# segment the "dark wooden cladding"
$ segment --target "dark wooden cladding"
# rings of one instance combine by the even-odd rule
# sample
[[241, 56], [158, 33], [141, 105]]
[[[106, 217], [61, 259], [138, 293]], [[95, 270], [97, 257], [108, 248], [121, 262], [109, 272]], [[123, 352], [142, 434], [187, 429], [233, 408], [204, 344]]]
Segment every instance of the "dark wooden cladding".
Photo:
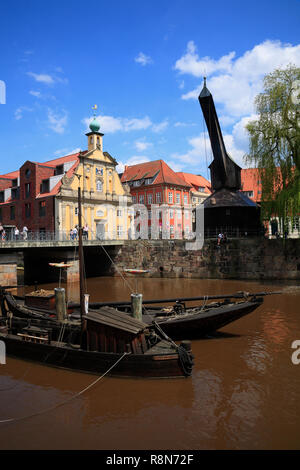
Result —
[[124, 331], [124, 329], [118, 329], [116, 326], [104, 325], [88, 318], [87, 325], [87, 342], [89, 351], [107, 352], [118, 353], [130, 352], [134, 354], [142, 354], [149, 349], [147, 343], [144, 332], [142, 331], [137, 334], [128, 331]]
[[148, 326], [146, 324], [117, 310], [117, 309], [110, 307], [103, 307], [98, 310], [89, 309], [88, 313], [85, 317], [88, 322], [91, 321], [109, 326], [135, 334], [136, 334]]

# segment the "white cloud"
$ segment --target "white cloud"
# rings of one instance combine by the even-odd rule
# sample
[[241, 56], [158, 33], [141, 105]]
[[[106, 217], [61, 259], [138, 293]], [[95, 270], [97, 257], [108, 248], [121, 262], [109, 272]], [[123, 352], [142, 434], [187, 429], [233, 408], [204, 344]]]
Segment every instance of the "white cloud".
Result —
[[60, 149], [54, 152], [54, 155], [58, 157], [61, 156], [71, 155], [76, 153], [80, 152], [81, 149], [79, 148], [69, 149], [71, 148], [62, 148], [64, 149]]
[[[151, 128], [153, 132], [157, 133], [162, 132], [167, 128], [169, 124], [168, 120], [165, 120], [160, 123], [156, 124], [152, 123], [151, 119], [147, 116], [140, 118], [127, 118], [108, 116], [106, 115], [102, 116], [100, 115], [96, 117], [100, 124], [100, 131], [107, 134], [111, 133], [120, 132], [127, 132], [143, 130]], [[85, 125], [87, 129], [89, 125], [93, 118], [84, 118], [82, 121]]]
[[194, 126], [197, 124], [193, 123], [191, 123], [181, 122], [179, 121], [175, 123], [174, 126], [175, 127], [187, 127]]
[[162, 132], [167, 128], [169, 124], [168, 120], [165, 120], [158, 124], [154, 124], [152, 128], [153, 132], [158, 133]]
[[[187, 46], [187, 51], [181, 58], [177, 60], [174, 68], [181, 74], [188, 74], [198, 77], [205, 76], [210, 76], [207, 86], [212, 93], [216, 103], [220, 103], [223, 108], [222, 113], [236, 118], [253, 113], [254, 109], [254, 99], [257, 94], [262, 91], [262, 81], [265, 74], [272, 72], [275, 68], [284, 67], [292, 63], [296, 65], [300, 65], [300, 45], [283, 44], [279, 41], [273, 41], [267, 40], [247, 51], [241, 57], [237, 57], [234, 51], [216, 60], [209, 57], [199, 57], [196, 51], [196, 47], [193, 41], [190, 41]], [[182, 95], [182, 99], [193, 99], [197, 98], [202, 88], [202, 82], [198, 87]]]
[[143, 151], [152, 146], [153, 144], [149, 142], [138, 140], [137, 142], [136, 140], [134, 144], [136, 148], [138, 151]]
[[62, 115], [55, 114], [53, 110], [49, 109], [48, 110], [48, 127], [54, 131], [56, 133], [60, 134], [64, 133], [66, 125], [67, 125], [68, 118], [67, 114], [64, 110]]
[[48, 74], [38, 74], [31, 72], [27, 72], [27, 74], [35, 79], [35, 81], [40, 82], [45, 84], [50, 85], [54, 84], [54, 80], [52, 76]]
[[188, 143], [191, 148], [187, 152], [183, 154], [174, 154], [170, 156], [175, 160], [179, 160], [183, 163], [193, 166], [198, 166], [201, 164], [205, 163], [209, 164], [212, 160], [211, 156], [212, 154], [209, 140], [206, 134], [202, 133], [199, 136], [188, 139]]
[[246, 152], [242, 149], [237, 147], [233, 135], [227, 134], [223, 136], [224, 140], [224, 142], [227, 152], [230, 156], [241, 168], [245, 167], [244, 156]]
[[[244, 156], [248, 151], [249, 141], [245, 126], [249, 120], [256, 118], [254, 104], [255, 97], [263, 90], [263, 77], [277, 68], [283, 68], [291, 64], [300, 65], [300, 44], [296, 45], [286, 44], [279, 41], [266, 40], [247, 51], [238, 58], [234, 52], [230, 52], [217, 59], [209, 57], [199, 57], [193, 40], [188, 43], [186, 53], [176, 61], [174, 68], [181, 74], [188, 74], [195, 77], [208, 76], [207, 85], [213, 96], [221, 125], [227, 127], [232, 126], [231, 134], [228, 129], [223, 135], [224, 140], [227, 151], [240, 166], [245, 167]], [[191, 148], [185, 154], [176, 156], [191, 165], [204, 153], [203, 140], [200, 136], [188, 141]], [[187, 92], [180, 97], [184, 100], [197, 99], [203, 85], [202, 80], [196, 88]]]
[[144, 117], [146, 118], [139, 119], [135, 118], [131, 119], [124, 119], [123, 122], [124, 129], [126, 132], [134, 130], [139, 130], [146, 129], [150, 127], [152, 123], [148, 116]]
[[144, 66], [153, 63], [153, 61], [150, 56], [145, 55], [144, 53], [140, 52], [137, 57], [135, 57], [134, 61]]
[[[152, 124], [152, 123], [148, 116], [140, 119], [138, 118], [130, 118], [132, 119], [118, 117], [116, 118], [112, 116], [107, 116], [98, 116], [97, 119], [100, 124], [100, 131], [107, 134], [114, 133], [118, 131], [122, 132], [126, 132], [138, 130], [143, 130], [149, 128]], [[89, 125], [93, 118], [84, 118], [82, 121], [85, 125], [87, 129]]]
[[235, 52], [230, 52], [229, 54], [225, 55], [218, 60], [215, 60], [209, 57], [204, 57], [199, 59], [199, 57], [196, 51], [196, 47], [193, 41], [189, 41], [187, 45], [187, 50], [186, 54], [176, 61], [174, 68], [182, 74], [190, 74], [197, 77], [201, 77], [209, 75], [216, 71], [229, 72], [232, 67], [232, 61], [235, 56]]
[[32, 112], [33, 110], [33, 109], [26, 106], [22, 106], [18, 108], [17, 108], [15, 112], [15, 119], [18, 120], [22, 119], [23, 117], [23, 113], [26, 112]]
[[30, 90], [29, 93], [30, 94], [33, 96], [34, 96], [38, 98], [42, 97], [41, 96], [41, 92], [39, 91]]
[[[31, 72], [27, 72], [27, 75], [32, 77], [37, 82], [45, 84], [49, 86], [53, 85], [55, 83], [64, 83], [64, 84], [68, 83], [68, 79], [66, 77], [62, 77], [58, 75], [43, 74], [39, 74]], [[62, 72], [62, 68], [57, 67], [56, 70]]]
[[129, 166], [134, 165], [141, 163], [144, 163], [149, 161], [151, 160], [147, 157], [145, 156], [141, 156], [135, 155], [137, 156], [133, 156], [126, 161], [125, 163], [121, 162], [119, 162], [116, 168], [117, 172], [120, 173], [124, 172], [125, 168], [125, 165]]
[[173, 171], [178, 172], [184, 171], [184, 164], [176, 162], [177, 161], [171, 161], [167, 160], [166, 162], [170, 167]]

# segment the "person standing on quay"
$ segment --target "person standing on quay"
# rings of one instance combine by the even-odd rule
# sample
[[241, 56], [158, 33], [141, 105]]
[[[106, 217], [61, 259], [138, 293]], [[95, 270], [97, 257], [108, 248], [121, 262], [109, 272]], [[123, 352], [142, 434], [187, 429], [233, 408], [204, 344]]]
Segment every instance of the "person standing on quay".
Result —
[[23, 229], [22, 233], [23, 235], [23, 240], [27, 240], [28, 234], [28, 230], [27, 226], [24, 226]]
[[15, 227], [14, 232], [14, 236], [15, 240], [19, 240], [19, 235], [20, 233], [18, 227]]

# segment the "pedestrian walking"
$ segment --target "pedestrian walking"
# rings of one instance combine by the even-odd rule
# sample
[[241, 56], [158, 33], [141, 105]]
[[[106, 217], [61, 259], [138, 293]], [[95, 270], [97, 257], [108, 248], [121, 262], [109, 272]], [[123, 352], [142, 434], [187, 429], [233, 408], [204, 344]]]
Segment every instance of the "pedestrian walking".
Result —
[[27, 240], [28, 236], [28, 229], [26, 225], [23, 227], [22, 233], [23, 235], [23, 240]]
[[19, 240], [19, 236], [20, 234], [18, 227], [15, 227], [14, 232], [14, 236], [15, 240]]
[[83, 228], [83, 237], [86, 241], [88, 239], [88, 235], [89, 229], [87, 223]]

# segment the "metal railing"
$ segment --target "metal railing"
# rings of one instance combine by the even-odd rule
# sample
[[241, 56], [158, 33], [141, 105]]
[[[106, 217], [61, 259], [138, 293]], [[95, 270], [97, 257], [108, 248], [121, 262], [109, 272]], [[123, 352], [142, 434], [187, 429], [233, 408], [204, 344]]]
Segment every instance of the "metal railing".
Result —
[[[65, 241], [78, 242], [79, 238], [79, 233], [71, 233], [67, 231], [27, 231], [29, 232], [21, 233], [17, 236], [11, 232], [6, 232], [5, 235], [0, 238], [0, 243], [11, 242], [16, 242], [14, 243], [23, 242], [38, 242]], [[87, 233], [83, 232], [83, 240], [95, 241], [98, 240], [124, 240], [128, 238], [122, 232], [115, 230], [117, 231], [106, 232], [102, 234], [97, 233], [89, 230]]]
[[[115, 230], [108, 232], [99, 233], [89, 230], [87, 234], [83, 232], [83, 241], [94, 241], [125, 240], [136, 240], [140, 239], [151, 240], [163, 239], [178, 240], [192, 241], [196, 238], [191, 236], [189, 233], [179, 232], [172, 233], [168, 232], [159, 232], [158, 236], [152, 237], [151, 231], [146, 231], [144, 235], [138, 231], [134, 232], [129, 230], [127, 232]], [[67, 231], [29, 231], [24, 234], [20, 232], [20, 235], [16, 236], [11, 232], [6, 232], [5, 236], [0, 238], [0, 244], [5, 244], [5, 242], [21, 243], [46, 242], [71, 242], [78, 243], [79, 237], [78, 233], [71, 233]], [[226, 227], [226, 231], [223, 227], [205, 229], [204, 239], [217, 239], [220, 232], [228, 238], [245, 238], [261, 236], [270, 237], [269, 234], [262, 230], [249, 230], [245, 231], [234, 227]]]

